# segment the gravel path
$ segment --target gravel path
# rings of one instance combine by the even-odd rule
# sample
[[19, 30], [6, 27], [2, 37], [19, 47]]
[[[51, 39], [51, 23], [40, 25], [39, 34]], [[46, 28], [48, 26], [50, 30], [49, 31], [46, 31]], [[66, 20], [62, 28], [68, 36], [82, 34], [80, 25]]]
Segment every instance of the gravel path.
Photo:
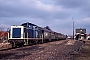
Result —
[[73, 60], [73, 55], [79, 53], [76, 51], [78, 51], [80, 47], [84, 44], [82, 41], [70, 40], [62, 40], [58, 41], [52, 42], [41, 44], [30, 46], [23, 47], [9, 50], [4, 51], [0, 51], [0, 59], [3, 60], [8, 60], [6, 59], [11, 60], [16, 60], [14, 59], [19, 60]]
[[85, 44], [83, 45], [77, 55], [76, 53], [74, 56], [74, 60], [90, 60], [90, 40], [85, 40]]

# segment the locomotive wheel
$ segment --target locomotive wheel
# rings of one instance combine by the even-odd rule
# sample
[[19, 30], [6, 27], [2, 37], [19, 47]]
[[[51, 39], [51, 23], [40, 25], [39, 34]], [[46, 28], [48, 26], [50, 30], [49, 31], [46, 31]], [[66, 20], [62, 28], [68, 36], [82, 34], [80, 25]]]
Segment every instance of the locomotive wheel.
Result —
[[30, 45], [31, 47], [32, 43], [31, 41], [30, 41], [28, 41], [28, 45]]
[[17, 45], [20, 47], [24, 46], [24, 43], [21, 43]]
[[43, 43], [40, 39], [38, 42], [38, 44], [42, 44]]
[[12, 48], [16, 48], [17, 46], [15, 42], [12, 43]]

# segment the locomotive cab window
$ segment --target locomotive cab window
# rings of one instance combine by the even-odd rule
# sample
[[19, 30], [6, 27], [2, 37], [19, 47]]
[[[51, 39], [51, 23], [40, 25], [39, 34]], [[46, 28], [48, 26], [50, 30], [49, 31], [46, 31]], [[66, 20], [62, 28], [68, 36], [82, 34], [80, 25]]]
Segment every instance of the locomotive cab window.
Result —
[[13, 38], [21, 38], [21, 28], [13, 28], [12, 35]]

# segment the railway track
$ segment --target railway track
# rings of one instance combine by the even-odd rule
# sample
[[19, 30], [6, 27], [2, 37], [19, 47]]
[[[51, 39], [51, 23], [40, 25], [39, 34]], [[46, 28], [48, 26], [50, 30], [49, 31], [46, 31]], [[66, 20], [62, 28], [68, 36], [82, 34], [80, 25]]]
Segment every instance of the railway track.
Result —
[[[69, 55], [73, 52], [71, 51], [77, 50], [78, 50], [78, 49], [82, 44], [83, 46], [83, 42], [78, 41], [74, 41], [75, 42], [71, 44], [68, 44], [68, 42], [70, 43], [73, 42], [73, 41], [70, 42], [68, 41], [70, 40], [60, 40], [62, 41], [48, 42], [50, 43], [39, 44], [31, 46], [22, 47], [13, 49], [0, 51], [0, 59], [3, 60], [8, 59], [8, 60], [12, 59], [27, 60], [56, 60], [54, 59], [58, 60], [67, 59], [67, 60], [72, 59], [72, 55]], [[78, 46], [78, 47], [75, 46], [79, 45]]]

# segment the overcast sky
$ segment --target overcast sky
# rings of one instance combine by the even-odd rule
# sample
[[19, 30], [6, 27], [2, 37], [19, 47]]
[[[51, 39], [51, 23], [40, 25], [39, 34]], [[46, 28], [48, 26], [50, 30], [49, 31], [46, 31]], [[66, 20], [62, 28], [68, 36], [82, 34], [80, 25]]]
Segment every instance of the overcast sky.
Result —
[[10, 27], [8, 26], [15, 25], [20, 25], [25, 22], [30, 22], [42, 27], [48, 26], [54, 31], [59, 32], [65, 34], [72, 35], [72, 24], [74, 20], [75, 24], [75, 29], [78, 28], [85, 28], [87, 29], [87, 33], [90, 33], [90, 1], [88, 0], [0, 0], [0, 25], [3, 26]]

